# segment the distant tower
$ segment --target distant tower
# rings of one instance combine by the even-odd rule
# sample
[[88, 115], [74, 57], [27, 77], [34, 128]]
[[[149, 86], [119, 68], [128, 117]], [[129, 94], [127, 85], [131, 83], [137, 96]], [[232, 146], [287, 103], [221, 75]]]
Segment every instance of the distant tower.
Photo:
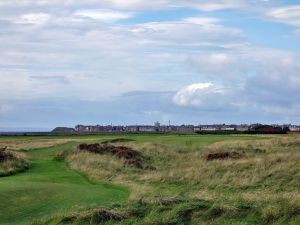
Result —
[[170, 128], [171, 125], [169, 124], [171, 124], [169, 119], [168, 124]]
[[158, 122], [159, 121], [155, 122], [154, 126], [156, 127], [160, 127], [160, 123]]

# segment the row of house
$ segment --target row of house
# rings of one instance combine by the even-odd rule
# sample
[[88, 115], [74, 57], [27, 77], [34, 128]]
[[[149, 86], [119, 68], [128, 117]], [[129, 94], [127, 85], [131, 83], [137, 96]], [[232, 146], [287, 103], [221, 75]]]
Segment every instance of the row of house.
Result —
[[109, 132], [120, 133], [124, 132], [133, 133], [145, 133], [166, 132], [178, 132], [185, 133], [194, 132], [195, 130], [193, 125], [183, 125], [179, 126], [171, 125], [165, 125], [161, 126], [159, 123], [155, 123], [155, 125], [140, 125], [118, 126], [114, 126], [110, 125], [106, 126], [97, 125], [93, 126], [89, 125], [88, 126], [84, 125], [78, 125], [75, 127], [75, 131], [79, 133], [102, 133]]
[[294, 132], [300, 132], [300, 126], [292, 125], [288, 124], [284, 125], [279, 125], [275, 124], [271, 125], [251, 124], [252, 125], [244, 124], [237, 125], [233, 124], [230, 125], [226, 124], [200, 125], [197, 126], [193, 125], [161, 125], [158, 121], [153, 125], [131, 125], [127, 126], [99, 125], [91, 126], [93, 125], [77, 125], [74, 130], [78, 133], [104, 133], [108, 132], [117, 133], [153, 133], [158, 132], [165, 133], [169, 132], [188, 133], [199, 132], [203, 131], [203, 132], [226, 131], [237, 131], [242, 132], [259, 130], [264, 131], [269, 131], [288, 130]]
[[292, 132], [300, 132], [300, 126], [291, 125], [290, 127], [289, 125], [289, 131]]

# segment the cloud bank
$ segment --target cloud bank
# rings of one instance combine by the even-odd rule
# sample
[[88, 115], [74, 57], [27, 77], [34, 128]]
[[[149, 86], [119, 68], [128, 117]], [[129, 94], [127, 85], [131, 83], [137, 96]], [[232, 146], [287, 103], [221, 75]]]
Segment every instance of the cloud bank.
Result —
[[[170, 119], [175, 123], [246, 122], [287, 122], [300, 123], [300, 119], [297, 112], [300, 107], [299, 52], [291, 45], [287, 48], [280, 48], [275, 44], [289, 42], [286, 36], [297, 33], [299, 29], [299, 5], [287, 5], [266, 1], [253, 0], [221, 1], [171, 1], [167, 0], [149, 1], [140, 0], [124, 1], [105, 0], [100, 2], [92, 0], [84, 1], [75, 0], [61, 1], [4, 0], [0, 2], [0, 85], [0, 129], [10, 129], [36, 127], [49, 128], [59, 125], [74, 125], [78, 123], [134, 123], [152, 123], [157, 120], [164, 122]], [[266, 39], [256, 27], [264, 27], [266, 22], [274, 30], [284, 30], [282, 37], [271, 37], [268, 45], [264, 45]], [[297, 38], [293, 43], [300, 43]], [[234, 15], [239, 15], [237, 21]]]

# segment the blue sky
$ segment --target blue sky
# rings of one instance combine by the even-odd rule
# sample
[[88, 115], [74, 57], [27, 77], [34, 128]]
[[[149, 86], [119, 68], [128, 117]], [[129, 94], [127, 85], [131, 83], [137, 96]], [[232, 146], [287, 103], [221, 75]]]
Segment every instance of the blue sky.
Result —
[[300, 1], [266, 0], [130, 0], [125, 1], [117, 0], [65, 0], [1, 0], [0, 8], [0, 130], [48, 130], [58, 126], [74, 126], [78, 124], [153, 124], [156, 120], [166, 124], [170, 119], [172, 124], [238, 123], [287, 123], [300, 124], [299, 110], [300, 106]]

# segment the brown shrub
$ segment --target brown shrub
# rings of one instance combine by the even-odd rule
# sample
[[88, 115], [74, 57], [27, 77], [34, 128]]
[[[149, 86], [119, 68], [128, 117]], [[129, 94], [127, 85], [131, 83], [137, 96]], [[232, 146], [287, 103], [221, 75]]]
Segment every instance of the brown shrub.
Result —
[[139, 160], [133, 159], [129, 160], [125, 160], [124, 163], [125, 166], [129, 166], [139, 169], [143, 169], [143, 165], [142, 164]]
[[6, 146], [5, 148], [1, 148], [0, 151], [0, 162], [3, 161], [13, 159], [16, 157], [10, 152], [6, 151]]
[[94, 210], [90, 212], [87, 212], [83, 214], [75, 213], [62, 218], [60, 222], [60, 224], [70, 224], [79, 223], [81, 224], [82, 222], [90, 224], [101, 224], [110, 221], [121, 221], [127, 219], [127, 217], [126, 216], [113, 211], [111, 211], [104, 209], [97, 209], [99, 210]]
[[219, 159], [234, 158], [234, 159], [236, 158], [240, 158], [241, 156], [241, 154], [237, 152], [219, 152], [217, 153], [209, 153], [206, 158], [208, 162], [209, 161]]
[[113, 154], [114, 155], [118, 156], [120, 158], [128, 159], [132, 159], [136, 158], [141, 155], [140, 154], [139, 152], [132, 149], [128, 147], [122, 146], [117, 146], [107, 145], [107, 150]]
[[105, 144], [101, 145], [97, 143], [93, 144], [83, 144], [85, 143], [78, 145], [78, 149], [82, 151], [86, 151], [98, 154], [107, 153], [109, 153], [125, 160], [124, 163], [125, 166], [131, 166], [135, 168], [142, 169], [143, 169], [143, 167], [141, 159], [141, 153], [130, 148], [125, 146], [114, 146], [109, 144]]
[[112, 220], [115, 221], [121, 221], [127, 218], [123, 215], [113, 212], [103, 209], [95, 212], [94, 212], [92, 216], [91, 217], [91, 222], [94, 224], [99, 224], [108, 221]]
[[79, 150], [92, 152], [95, 153], [104, 153], [106, 151], [105, 147], [100, 145], [100, 144], [97, 143], [93, 144], [86, 144], [82, 143], [84, 144], [80, 144], [78, 147]]
[[152, 166], [146, 166], [144, 169], [151, 171], [156, 171], [157, 170], [156, 167]]
[[87, 144], [83, 143], [81, 144], [79, 144], [78, 147], [79, 150], [86, 150], [87, 148]]

